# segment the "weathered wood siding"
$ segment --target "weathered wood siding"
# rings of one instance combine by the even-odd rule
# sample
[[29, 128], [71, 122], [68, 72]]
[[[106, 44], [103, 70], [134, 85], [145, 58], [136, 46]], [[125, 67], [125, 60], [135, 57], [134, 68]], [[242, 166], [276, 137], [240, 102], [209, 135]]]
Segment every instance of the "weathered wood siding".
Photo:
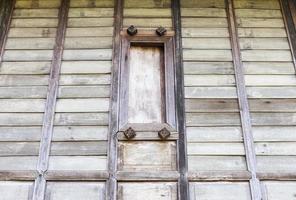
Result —
[[280, 9], [280, 4], [278, 0], [270, 0], [265, 5], [264, 1], [243, 1], [235, 0], [234, 4], [236, 11], [237, 20], [242, 58], [245, 71], [245, 77], [250, 107], [255, 143], [255, 147], [259, 172], [287, 172], [296, 171], [296, 147], [295, 149], [296, 117], [296, 81], [294, 68], [282, 13]]

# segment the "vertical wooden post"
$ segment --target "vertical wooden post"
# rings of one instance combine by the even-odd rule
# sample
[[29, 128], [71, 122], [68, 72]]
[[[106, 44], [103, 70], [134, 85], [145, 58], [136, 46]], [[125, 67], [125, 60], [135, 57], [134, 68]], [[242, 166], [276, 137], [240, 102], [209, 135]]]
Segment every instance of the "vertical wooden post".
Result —
[[237, 27], [235, 15], [235, 11], [233, 5], [233, 0], [225, 0], [226, 7], [227, 11], [227, 16], [228, 20], [232, 51], [233, 60], [235, 73], [236, 84], [240, 113], [244, 142], [246, 157], [247, 166], [248, 170], [251, 174], [250, 186], [251, 190], [251, 195], [253, 200], [262, 200], [262, 195], [259, 181], [256, 174], [257, 170], [256, 156], [255, 152], [254, 145], [252, 130], [252, 126], [250, 117], [250, 113], [247, 96], [244, 76], [243, 65], [241, 58], [241, 54], [237, 31]]
[[178, 140], [178, 162], [179, 174], [180, 172], [178, 195], [180, 200], [189, 200], [189, 186], [187, 174], [188, 169], [187, 164], [186, 129], [185, 124], [185, 120], [184, 85], [183, 61], [182, 52], [182, 34], [181, 27], [182, 29], [181, 18], [181, 7], [180, 0], [172, 0], [172, 7], [173, 23], [175, 34], [175, 58], [174, 63], [175, 61], [176, 85], [176, 108], [177, 114], [179, 139]]
[[284, 20], [286, 31], [288, 38], [289, 43], [292, 55], [292, 56], [295, 72], [296, 75], [296, 6], [296, 2], [291, 0], [280, 0], [281, 8]]
[[122, 28], [123, 18], [123, 6], [124, 0], [115, 0], [114, 17], [114, 23], [113, 46], [113, 55], [112, 59], [113, 63], [112, 70], [111, 96], [110, 110], [109, 125], [109, 132], [108, 145], [109, 143], [108, 152], [108, 163], [109, 179], [107, 185], [107, 200], [117, 200], [117, 180], [116, 176], [117, 170], [117, 143], [118, 143], [116, 134], [118, 130], [118, 109], [119, 77], [120, 71], [119, 73], [119, 68], [121, 53], [121, 39], [120, 32]]
[[45, 195], [46, 181], [44, 177], [45, 172], [48, 170], [49, 158], [52, 137], [53, 131], [53, 127], [55, 112], [55, 107], [57, 99], [57, 95], [59, 83], [60, 72], [63, 52], [65, 36], [67, 25], [67, 21], [69, 8], [70, 4], [70, 0], [62, 0], [60, 8], [58, 17], [59, 21], [58, 25], [57, 30], [56, 40], [52, 59], [48, 90], [44, 116], [43, 118], [42, 135], [40, 145], [39, 155], [37, 167], [37, 171], [39, 175], [35, 181], [34, 189], [33, 194], [33, 200], [43, 200]]
[[10, 1], [4, 0], [0, 0], [0, 65], [1, 65], [3, 57], [5, 46], [7, 39], [7, 37], [11, 21], [15, 4], [15, 0], [8, 0]]

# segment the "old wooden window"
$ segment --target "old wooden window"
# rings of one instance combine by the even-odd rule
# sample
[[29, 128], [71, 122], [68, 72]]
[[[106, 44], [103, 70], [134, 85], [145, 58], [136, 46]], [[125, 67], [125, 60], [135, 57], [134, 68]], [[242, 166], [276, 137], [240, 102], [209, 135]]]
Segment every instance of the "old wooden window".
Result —
[[176, 129], [175, 96], [174, 61], [173, 63], [173, 39], [169, 36], [165, 36], [159, 37], [154, 35], [148, 36], [134, 36], [124, 35], [122, 41], [122, 50], [120, 68], [120, 82], [119, 113], [119, 130], [124, 131], [130, 127], [139, 131], [158, 131], [164, 128], [172, 131]]

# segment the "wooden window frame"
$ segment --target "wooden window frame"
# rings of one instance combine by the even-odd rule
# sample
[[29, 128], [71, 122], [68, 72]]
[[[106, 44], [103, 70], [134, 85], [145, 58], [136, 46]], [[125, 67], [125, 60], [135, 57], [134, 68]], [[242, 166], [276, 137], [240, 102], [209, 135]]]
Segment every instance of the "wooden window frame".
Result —
[[[176, 88], [175, 79], [174, 52], [174, 42], [173, 35], [167, 35], [160, 37], [154, 33], [138, 34], [134, 36], [131, 36], [123, 32], [122, 31], [121, 44], [120, 68], [119, 73], [120, 73], [119, 88], [119, 131], [124, 131], [130, 127], [137, 131], [159, 131], [164, 128], [170, 131], [176, 131], [177, 129], [176, 109], [175, 104], [175, 92]], [[163, 82], [163, 86], [162, 90], [163, 94], [162, 103], [162, 123], [128, 123], [128, 93], [129, 85], [128, 87], [129, 73], [129, 54], [131, 46], [139, 46], [148, 47], [159, 46], [163, 47], [164, 68], [161, 72], [161, 77], [165, 80], [160, 80]]]

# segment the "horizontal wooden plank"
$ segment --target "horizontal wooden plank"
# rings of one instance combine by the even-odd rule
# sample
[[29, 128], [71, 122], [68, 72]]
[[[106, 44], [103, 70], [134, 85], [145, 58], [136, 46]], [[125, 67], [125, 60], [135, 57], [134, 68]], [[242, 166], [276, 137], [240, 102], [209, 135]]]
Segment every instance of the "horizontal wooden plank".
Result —
[[184, 0], [182, 1], [181, 2], [181, 7], [190, 8], [221, 8], [225, 8], [225, 2], [222, 0], [209, 0], [205, 1], [195, 0]]
[[296, 134], [294, 134], [295, 130], [295, 126], [256, 126], [258, 127], [253, 127], [253, 131], [254, 139], [256, 142], [295, 142], [296, 140]]
[[258, 172], [280, 171], [282, 172], [287, 171], [295, 171], [296, 169], [296, 156], [257, 156], [257, 160]]
[[247, 200], [251, 199], [250, 189], [249, 184], [248, 182], [193, 182], [191, 183], [190, 184], [190, 193], [191, 199], [198, 199], [202, 200], [213, 199], [219, 199], [236, 200], [239, 196], [240, 200]]
[[20, 38], [18, 37], [27, 38], [37, 37], [48, 38], [54, 38], [56, 34], [56, 28], [10, 28], [8, 35], [8, 38]]
[[231, 50], [190, 50], [187, 49], [183, 50], [183, 57], [185, 61], [232, 61], [232, 57]]
[[45, 99], [4, 99], [0, 99], [0, 112], [44, 112], [45, 106]]
[[[108, 112], [109, 108], [109, 98], [95, 98], [91, 99], [58, 99], [56, 107], [56, 111], [57, 113], [62, 112], [74, 112], [78, 113], [79, 112], [83, 113], [92, 112]], [[0, 100], [0, 104], [1, 106], [1, 102]]]
[[234, 86], [235, 84], [235, 79], [234, 75], [185, 75], [184, 78], [184, 82], [185, 86]]
[[228, 27], [226, 18], [182, 18], [182, 27], [185, 28], [224, 28]]
[[32, 126], [37, 125], [35, 126], [42, 125], [42, 122], [43, 114], [39, 113], [20, 113], [22, 114], [16, 113], [0, 113], [0, 126]]
[[198, 171], [190, 172], [188, 173], [188, 177], [189, 181], [193, 181], [197, 182], [198, 181], [205, 182], [210, 181], [208, 182], [219, 181], [219, 182], [226, 181], [228, 182], [233, 181], [246, 181], [250, 180], [251, 176], [251, 174], [247, 171], [238, 171], [232, 170], [230, 171], [223, 171], [223, 173], [220, 172], [222, 171], [202, 171], [196, 172]]
[[0, 74], [7, 75], [9, 74], [14, 75], [28, 75], [33, 74], [40, 75], [49, 74], [50, 70], [50, 67], [51, 63], [49, 62], [2, 62], [0, 70]]
[[170, 18], [149, 18], [149, 20], [146, 19], [148, 18], [125, 18], [123, 22], [123, 26], [126, 27], [130, 27], [128, 26], [133, 25], [139, 28], [156, 28], [160, 26], [162, 26], [166, 28], [172, 28], [172, 19]]
[[287, 38], [241, 38], [240, 41], [240, 45], [241, 49], [275, 49], [275, 50], [279, 49], [283, 49], [287, 50], [290, 49], [289, 44]]
[[277, 62], [281, 61], [285, 62], [288, 61], [292, 61], [291, 52], [287, 50], [242, 50], [241, 53], [243, 62], [244, 61], [273, 61]]
[[183, 38], [182, 41], [183, 45], [182, 45], [184, 49], [231, 49], [230, 44], [230, 42], [229, 38]]
[[76, 37], [74, 38], [66, 38], [64, 47], [66, 48], [64, 49], [95, 49], [108, 48], [112, 48], [112, 37]]
[[280, 10], [273, 10], [255, 9], [236, 9], [236, 16], [240, 18], [273, 18], [282, 18], [282, 14]]
[[172, 171], [176, 170], [176, 142], [165, 142], [167, 143], [159, 142], [148, 142], [138, 141], [136, 142], [120, 142], [118, 147], [119, 151], [120, 157], [118, 161], [118, 171], [145, 171], [149, 170], [158, 171]]
[[133, 182], [127, 183], [129, 182], [125, 183], [119, 183], [118, 186], [119, 194], [121, 194], [119, 199], [121, 200], [136, 199], [159, 200], [164, 199], [169, 200], [173, 200], [177, 199], [177, 183], [165, 182], [155, 182], [141, 183]]
[[260, 74], [264, 75], [273, 74], [289, 74], [291, 75], [295, 73], [294, 66], [292, 62], [245, 62], [244, 61], [243, 66], [245, 70], [245, 74]]
[[52, 60], [53, 52], [53, 50], [6, 50], [4, 54], [3, 59], [5, 61], [48, 61]]
[[249, 8], [266, 9], [280, 9], [280, 6], [278, 1], [276, 0], [264, 0], [260, 1], [254, 0], [236, 0], [234, 3], [235, 8]]
[[58, 93], [58, 97], [61, 98], [95, 98], [106, 97], [110, 97], [110, 86], [61, 86], [59, 89]]
[[40, 126], [38, 126], [33, 127], [0, 127], [0, 141], [3, 142], [20, 141], [18, 142], [33, 141], [40, 141], [42, 127]]
[[149, 181], [155, 181], [159, 182], [164, 181], [177, 181], [179, 177], [179, 175], [177, 171], [163, 171], [159, 172], [155, 171], [147, 171], [144, 173], [142, 172], [120, 171], [116, 174], [117, 176], [117, 180], [122, 181], [126, 181], [124, 182], [131, 181], [137, 182], [141, 181], [145, 181], [146, 183]]
[[295, 198], [296, 193], [295, 190], [296, 186], [296, 182], [294, 181], [264, 181], [262, 184], [263, 189], [264, 187], [265, 195], [266, 195], [268, 199], [273, 200], [279, 199], [284, 200], [290, 200], [294, 198]]
[[267, 142], [261, 143], [261, 142], [255, 144], [256, 155], [265, 156], [295, 156], [296, 154], [296, 143], [294, 142]]
[[37, 160], [38, 162], [38, 156], [11, 156], [7, 157], [0, 157], [0, 170], [13, 170], [11, 171], [20, 170], [25, 171], [32, 170], [36, 170]]
[[106, 170], [107, 168], [107, 157], [105, 156], [51, 156], [49, 160], [49, 171], [54, 170], [82, 170], [80, 171], [87, 170]]
[[269, 37], [276, 38], [283, 38], [287, 37], [287, 35], [284, 28], [238, 28], [238, 36], [241, 37], [252, 37], [267, 38], [271, 38]]
[[61, 126], [59, 125], [66, 126], [73, 125], [77, 126], [83, 125], [81, 126], [87, 125], [85, 126], [92, 125], [108, 125], [108, 113], [57, 113], [59, 114], [55, 114], [54, 126], [55, 125]]
[[71, 18], [88, 17], [93, 18], [98, 17], [105, 17], [103, 18], [109, 17], [113, 17], [114, 9], [112, 8], [71, 8], [70, 7], [68, 16]]
[[[107, 140], [108, 126], [55, 126], [53, 130], [53, 136], [52, 141], [90, 141]], [[41, 126], [36, 126], [32, 127], [0, 127], [0, 142], [10, 142], [14, 141], [21, 142], [33, 142], [40, 141], [41, 131]]]
[[71, 0], [70, 3], [70, 7], [77, 7], [79, 8], [84, 7], [88, 7], [92, 8], [95, 7], [99, 7], [108, 8], [108, 7], [112, 8], [114, 5], [114, 1], [112, 0]]
[[186, 128], [187, 136], [187, 141], [190, 142], [200, 142], [198, 143], [205, 142], [242, 142], [243, 140], [242, 132], [241, 128], [238, 126], [236, 127], [188, 127]]
[[216, 75], [229, 74], [234, 74], [233, 62], [183, 62], [184, 70], [184, 72], [186, 75], [191, 74], [209, 74], [213, 75], [218, 74]]
[[295, 75], [246, 75], [245, 78], [247, 87], [248, 86], [295, 86], [296, 84], [296, 82]]
[[113, 34], [113, 27], [85, 27], [81, 28], [67, 28], [66, 33], [66, 37], [89, 37], [112, 36]]
[[63, 60], [75, 60], [79, 61], [84, 60], [104, 60], [106, 61], [111, 60], [112, 54], [112, 50], [110, 49], [98, 49], [96, 50], [64, 50], [63, 56]]
[[95, 182], [48, 182], [47, 185], [46, 196], [50, 196], [51, 200], [55, 200], [64, 199], [66, 195], [68, 199], [69, 198], [73, 200], [77, 200], [84, 199], [93, 200], [98, 199], [96, 200], [101, 200], [105, 199], [105, 183]]
[[229, 33], [227, 28], [182, 28], [182, 37], [203, 37], [207, 38], [212, 37], [220, 37], [224, 38], [225, 37], [229, 37]]
[[47, 90], [47, 86], [28, 86], [26, 87], [0, 87], [0, 98], [39, 98], [46, 98]]
[[63, 61], [61, 67], [61, 74], [83, 74], [102, 73], [111, 73], [111, 65], [112, 65], [111, 61], [68, 61]]
[[55, 40], [54, 38], [10, 38], [7, 41], [5, 49], [21, 49], [23, 50], [28, 49], [52, 49], [54, 48]]
[[224, 125], [229, 126], [233, 126], [240, 125], [240, 117], [239, 113], [186, 113], [186, 125], [189, 126], [222, 126]]
[[282, 19], [277, 19], [259, 18], [238, 18], [237, 20], [237, 24], [239, 28], [246, 28], [250, 27], [263, 28], [282, 28], [284, 27], [284, 23]]
[[11, 23], [11, 27], [16, 28], [39, 28], [56, 28], [58, 24], [58, 19], [56, 18], [48, 18], [46, 19], [42, 18], [38, 19], [35, 18], [31, 19], [12, 19]]
[[151, 18], [149, 17], [156, 18], [167, 18], [171, 17], [172, 13], [170, 8], [125, 8], [123, 13], [124, 17], [144, 17]]
[[237, 170], [246, 170], [246, 164], [245, 157], [239, 156], [188, 156], [188, 168], [189, 172], [192, 171], [217, 171], [219, 170], [220, 172], [226, 170], [224, 171]]
[[33, 188], [33, 182], [12, 181], [0, 181], [0, 192], [2, 195], [1, 199], [2, 198], [6, 200], [12, 200], [16, 199], [21, 200], [27, 200]]
[[247, 93], [249, 98], [296, 98], [296, 94], [295, 87], [247, 87]]
[[151, 0], [146, 0], [140, 3], [136, 0], [126, 0], [124, 3], [124, 8], [170, 8], [171, 5], [171, 1], [169, 0], [160, 0], [156, 2], [157, 1]]
[[182, 17], [226, 17], [226, 13], [225, 9], [217, 8], [196, 8], [192, 7], [194, 8], [181, 8], [181, 11]]
[[189, 142], [187, 145], [187, 151], [189, 156], [201, 156], [199, 155], [218, 156], [225, 155], [240, 156], [245, 155], [245, 151], [243, 143], [195, 143], [197, 142], [193, 143]]
[[236, 88], [234, 87], [185, 87], [185, 98], [235, 98], [237, 97]]
[[251, 113], [251, 120], [253, 125], [288, 125], [286, 126], [292, 125], [296, 126], [296, 113]]
[[250, 99], [249, 102], [250, 107], [250, 111], [255, 112], [296, 112], [296, 99]]
[[188, 112], [235, 112], [239, 111], [239, 107], [238, 102], [236, 99], [186, 99], [185, 102], [185, 111]]
[[0, 75], [0, 86], [37, 86], [48, 85], [48, 80], [49, 76], [47, 75]]
[[109, 85], [110, 83], [111, 76], [109, 74], [105, 75], [99, 74], [95, 75], [95, 74], [93, 75], [62, 75], [60, 78], [60, 84], [61, 86], [68, 85], [74, 85], [78, 86], [87, 85], [101, 85], [99, 84], [105, 85]]
[[77, 27], [109, 27], [113, 26], [113, 18], [69, 18], [68, 21], [68, 27], [72, 28]]
[[60, 5], [60, 0], [38, 0], [38, 4], [37, 2], [36, 4], [34, 0], [18, 0], [16, 3], [15, 7], [18, 8], [58, 8]]
[[15, 9], [13, 14], [13, 18], [57, 18], [58, 16], [58, 9]]

